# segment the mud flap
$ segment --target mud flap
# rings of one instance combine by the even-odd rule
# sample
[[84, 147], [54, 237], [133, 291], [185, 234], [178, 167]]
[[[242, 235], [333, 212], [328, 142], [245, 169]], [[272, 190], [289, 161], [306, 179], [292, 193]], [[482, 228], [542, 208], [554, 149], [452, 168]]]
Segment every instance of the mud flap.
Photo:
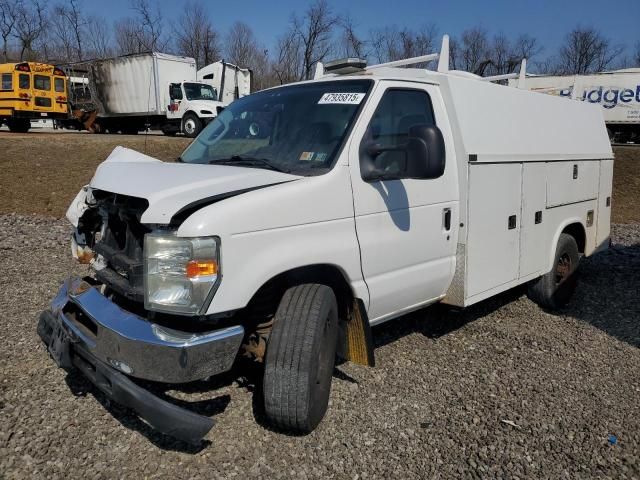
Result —
[[361, 299], [354, 299], [353, 304], [348, 321], [346, 323], [346, 346], [345, 359], [352, 362], [371, 367], [375, 366], [374, 348], [370, 323], [366, 317], [366, 311]]

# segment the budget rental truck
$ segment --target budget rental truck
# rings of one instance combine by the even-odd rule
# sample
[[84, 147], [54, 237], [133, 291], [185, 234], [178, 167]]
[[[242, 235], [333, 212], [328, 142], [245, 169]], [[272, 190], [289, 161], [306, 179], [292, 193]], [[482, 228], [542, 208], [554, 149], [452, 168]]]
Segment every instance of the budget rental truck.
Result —
[[[195, 137], [227, 105], [236, 98], [248, 94], [250, 90], [250, 75], [244, 70], [224, 62], [217, 62], [197, 71], [195, 59], [191, 58], [152, 52], [77, 63], [66, 67], [70, 77], [70, 102], [73, 106], [74, 117], [87, 129], [94, 132], [101, 132], [135, 134], [148, 128], [161, 131], [167, 135], [182, 133], [188, 137]], [[220, 70], [215, 80], [199, 80], [199, 74], [203, 75]], [[242, 80], [233, 87], [239, 76]]]
[[601, 106], [610, 139], [613, 142], [625, 143], [629, 142], [640, 143], [640, 68], [630, 68], [605, 72], [588, 75], [555, 76], [551, 75], [527, 75], [526, 80], [520, 83], [520, 78], [508, 79], [511, 86], [519, 86], [534, 91], [587, 102]]
[[[372, 327], [438, 302], [463, 308], [525, 283], [532, 299], [548, 310], [567, 304], [574, 290], [579, 259], [609, 247], [613, 158], [600, 107], [496, 84], [468, 73], [448, 70], [448, 40], [445, 36], [441, 53], [370, 67], [356, 58], [329, 63], [313, 79], [258, 92], [233, 102], [206, 127], [175, 163], [166, 163], [126, 148], [116, 147], [69, 206], [67, 216], [73, 226], [72, 255], [91, 267], [85, 278], [68, 278], [38, 322], [38, 331], [54, 360], [64, 369], [78, 369], [111, 399], [132, 408], [155, 429], [187, 441], [198, 441], [210, 430], [213, 420], [154, 396], [134, 379], [177, 384], [196, 381], [230, 370], [239, 354], [264, 363], [262, 399], [267, 420], [285, 431], [308, 432], [316, 427], [327, 410], [335, 358], [374, 366]], [[398, 67], [437, 59], [437, 71]]]

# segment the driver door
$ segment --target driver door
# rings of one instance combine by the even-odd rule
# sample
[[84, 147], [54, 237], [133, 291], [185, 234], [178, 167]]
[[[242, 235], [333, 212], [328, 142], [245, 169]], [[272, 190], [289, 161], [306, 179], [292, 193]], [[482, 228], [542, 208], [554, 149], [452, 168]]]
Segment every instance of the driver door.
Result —
[[181, 119], [183, 114], [183, 110], [182, 105], [184, 98], [182, 87], [181, 83], [171, 83], [168, 85], [169, 91], [169, 103], [167, 107], [167, 111], [166, 115], [168, 119]]
[[[446, 292], [454, 273], [457, 236], [458, 206], [458, 189], [452, 138], [439, 90], [435, 86], [418, 83], [394, 81], [383, 81], [376, 86], [356, 128], [349, 147], [349, 161], [353, 187], [355, 222], [361, 253], [362, 270], [370, 293], [369, 318], [373, 324], [412, 310], [441, 298]], [[444, 175], [434, 179], [397, 178], [408, 158], [398, 151], [385, 151], [375, 158], [376, 168], [397, 179], [363, 181], [360, 169], [360, 155], [370, 142], [386, 148], [398, 146], [407, 142], [409, 128], [418, 124], [436, 125], [443, 133], [447, 155]]]

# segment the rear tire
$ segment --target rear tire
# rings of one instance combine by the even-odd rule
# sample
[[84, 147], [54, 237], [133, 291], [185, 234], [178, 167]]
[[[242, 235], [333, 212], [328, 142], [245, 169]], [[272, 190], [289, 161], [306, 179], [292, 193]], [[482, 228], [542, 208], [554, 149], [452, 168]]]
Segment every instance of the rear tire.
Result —
[[26, 133], [30, 130], [31, 123], [29, 119], [12, 119], [7, 121], [7, 125], [10, 131], [16, 133]]
[[277, 310], [266, 351], [263, 384], [265, 412], [270, 423], [278, 428], [299, 433], [308, 433], [315, 429], [324, 416], [327, 410], [335, 358], [338, 334], [338, 311], [336, 298], [332, 289], [327, 286], [318, 284], [303, 284], [289, 289], [284, 293]]
[[577, 283], [577, 269], [580, 258], [580, 255], [576, 241], [571, 235], [562, 233], [559, 238], [552, 270], [529, 285], [528, 292], [529, 298], [543, 307], [551, 310], [560, 308], [569, 302], [575, 290]]
[[203, 127], [202, 122], [194, 113], [189, 112], [183, 117], [182, 128], [185, 135], [189, 138], [195, 138], [199, 134]]

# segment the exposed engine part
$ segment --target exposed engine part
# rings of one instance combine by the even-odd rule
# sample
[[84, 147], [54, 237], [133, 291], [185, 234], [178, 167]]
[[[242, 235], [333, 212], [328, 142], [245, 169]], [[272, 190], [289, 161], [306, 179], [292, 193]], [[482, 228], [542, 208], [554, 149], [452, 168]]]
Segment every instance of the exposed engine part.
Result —
[[251, 359], [262, 364], [266, 352], [266, 348], [269, 336], [273, 326], [273, 317], [269, 321], [257, 325], [256, 329], [245, 337], [245, 342], [241, 346], [243, 356]]

